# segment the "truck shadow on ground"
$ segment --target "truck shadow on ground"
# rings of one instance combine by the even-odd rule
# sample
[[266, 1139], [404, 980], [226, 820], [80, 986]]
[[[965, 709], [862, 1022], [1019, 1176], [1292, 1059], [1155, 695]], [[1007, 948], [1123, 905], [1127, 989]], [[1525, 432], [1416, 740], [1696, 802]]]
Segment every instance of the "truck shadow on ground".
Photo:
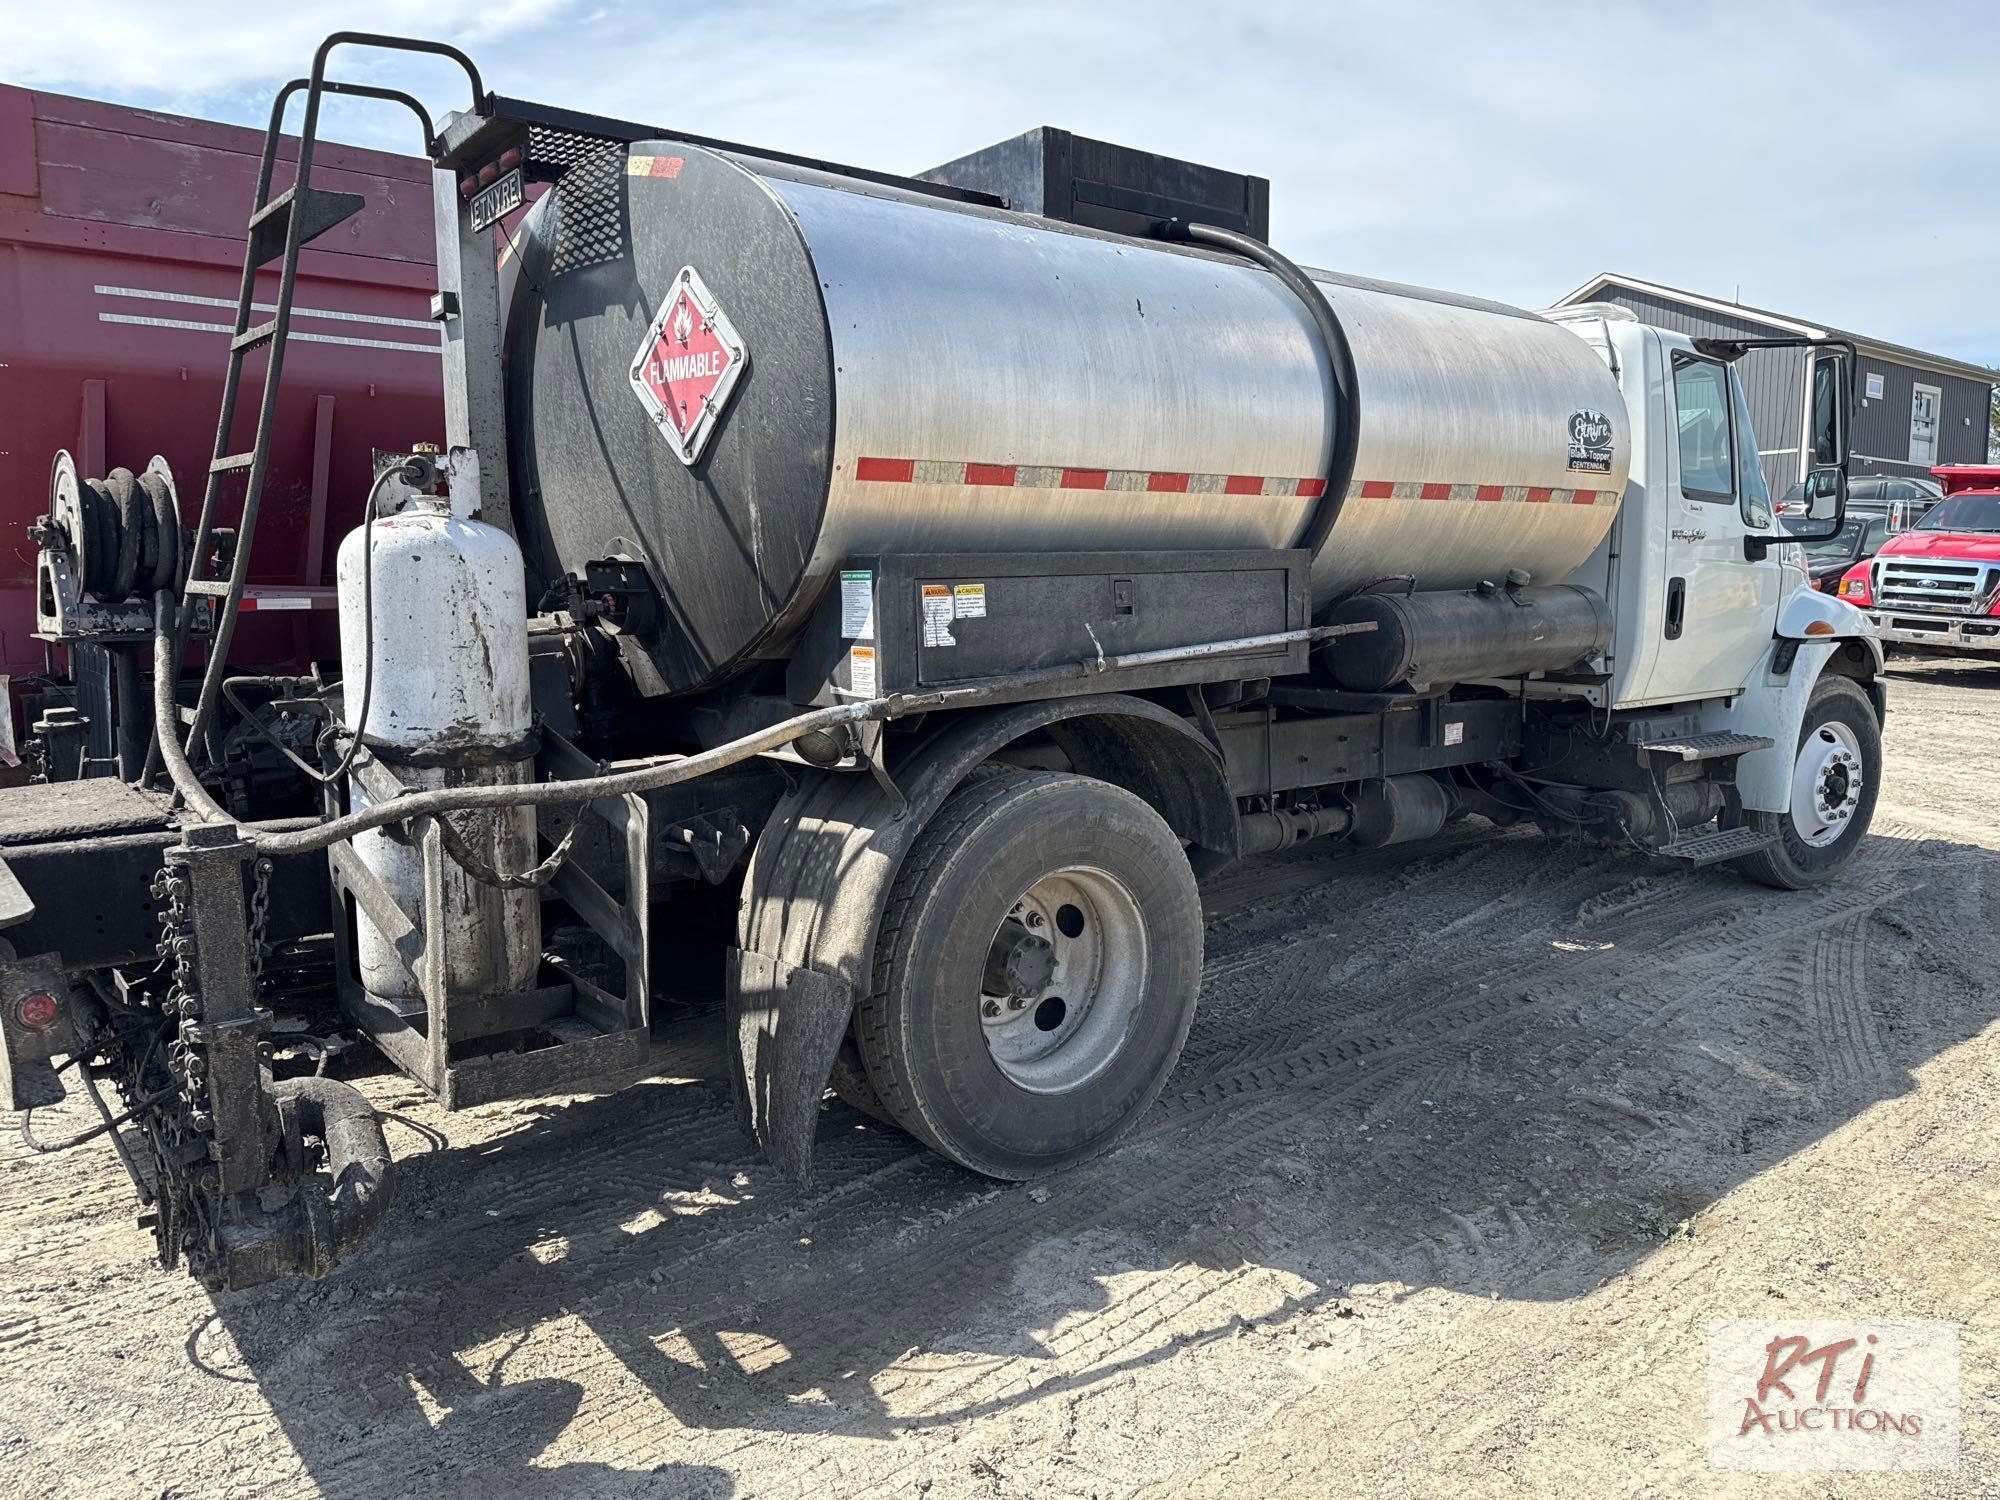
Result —
[[[878, 1483], [925, 1432], [988, 1414], [1061, 1425], [1064, 1400], [1240, 1328], [1334, 1315], [1357, 1284], [1529, 1298], [1577, 1297], [1634, 1265], [1740, 1182], [1913, 1086], [1912, 1069], [1988, 1026], [1996, 1004], [1963, 935], [2000, 928], [2000, 854], [1879, 825], [1842, 884], [1811, 893], [1772, 893], [1726, 872], [1674, 870], [1626, 852], [1470, 827], [1430, 845], [1355, 854], [1304, 849], [1236, 867], [1208, 885], [1208, 958], [1201, 1011], [1180, 1069], [1142, 1128], [1110, 1155], [1032, 1188], [975, 1179], [840, 1104], [824, 1113], [816, 1188], [784, 1184], [735, 1131], [712, 1014], [685, 1017], [656, 1040], [662, 1077], [605, 1099], [455, 1118], [424, 1114], [451, 1144], [404, 1158], [401, 1197], [378, 1237], [327, 1281], [223, 1296], [190, 1347], [226, 1377], [256, 1381], [315, 1482], [329, 1495], [724, 1493], [731, 1480], [711, 1463], [764, 1433], [882, 1440]], [[810, 1458], [786, 1473], [810, 1491]]]

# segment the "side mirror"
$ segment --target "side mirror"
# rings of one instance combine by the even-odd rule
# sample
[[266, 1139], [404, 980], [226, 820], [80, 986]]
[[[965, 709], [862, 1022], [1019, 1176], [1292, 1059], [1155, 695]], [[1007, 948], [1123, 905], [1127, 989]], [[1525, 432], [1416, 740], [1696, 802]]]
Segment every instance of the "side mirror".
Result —
[[1843, 467], [1815, 467], [1809, 473], [1803, 484], [1803, 512], [1785, 517], [1786, 540], [1802, 543], [1827, 540], [1839, 535], [1845, 520], [1847, 503], [1847, 476]]
[[1810, 469], [1844, 469], [1849, 459], [1849, 412], [1851, 408], [1851, 376], [1849, 363], [1843, 355], [1827, 350], [1814, 353], [1811, 370]]

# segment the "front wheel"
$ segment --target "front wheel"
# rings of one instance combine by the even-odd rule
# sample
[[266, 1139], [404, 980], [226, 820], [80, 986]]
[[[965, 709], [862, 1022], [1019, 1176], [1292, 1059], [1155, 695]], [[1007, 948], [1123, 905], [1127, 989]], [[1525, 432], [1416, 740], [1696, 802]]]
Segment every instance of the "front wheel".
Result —
[[1194, 877], [1178, 839], [1151, 806], [1124, 789], [1074, 774], [1011, 771], [974, 779], [949, 798], [914, 844], [892, 889], [877, 952], [873, 991], [857, 1008], [854, 1033], [869, 1081], [888, 1112], [909, 1132], [967, 1168], [998, 1179], [1032, 1178], [1103, 1149], [1127, 1130], [1159, 1093], [1180, 1053], [1195, 1009], [1202, 961], [1202, 924]]
[[1882, 761], [1880, 727], [1867, 694], [1849, 678], [1827, 674], [1815, 686], [1804, 717], [1791, 780], [1791, 805], [1785, 812], [1745, 812], [1743, 822], [1776, 836], [1776, 842], [1739, 862], [1744, 874], [1773, 887], [1796, 890], [1832, 880], [1851, 862], [1870, 823], [1878, 795]]

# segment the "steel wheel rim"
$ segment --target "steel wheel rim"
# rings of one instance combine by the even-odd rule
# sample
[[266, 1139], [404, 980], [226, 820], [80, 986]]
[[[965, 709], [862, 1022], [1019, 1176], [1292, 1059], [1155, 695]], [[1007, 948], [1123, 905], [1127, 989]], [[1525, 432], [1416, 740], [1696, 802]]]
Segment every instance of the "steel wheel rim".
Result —
[[[994, 1063], [1013, 1084], [1033, 1093], [1062, 1094], [1083, 1087], [1101, 1075], [1123, 1051], [1139, 1011], [1149, 972], [1149, 942], [1139, 903], [1126, 884], [1102, 868], [1073, 865], [1050, 873], [1028, 886], [996, 929], [989, 958], [1007, 950], [1009, 933], [1025, 930], [1024, 957], [1014, 968], [1029, 978], [1025, 996], [995, 984], [991, 962], [978, 999], [983, 1036]], [[1046, 943], [1053, 952], [1044, 955], [1033, 943]], [[1045, 967], [1049, 971], [1045, 982], [1036, 983]]]
[[1791, 816], [1796, 834], [1810, 847], [1827, 847], [1847, 833], [1858, 810], [1866, 780], [1859, 742], [1852, 729], [1842, 722], [1831, 721], [1812, 729], [1801, 744], [1792, 779]]

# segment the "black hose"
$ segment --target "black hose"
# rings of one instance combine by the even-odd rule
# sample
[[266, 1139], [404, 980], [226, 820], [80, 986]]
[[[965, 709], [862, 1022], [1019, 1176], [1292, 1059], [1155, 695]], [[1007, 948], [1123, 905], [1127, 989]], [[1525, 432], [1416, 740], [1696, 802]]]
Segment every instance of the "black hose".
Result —
[[1326, 488], [1306, 530], [1294, 545], [1317, 558], [1343, 511], [1354, 469], [1359, 437], [1358, 386], [1352, 352], [1343, 328], [1327, 299], [1303, 269], [1273, 247], [1249, 235], [1203, 223], [1172, 219], [1161, 222], [1157, 229], [1162, 238], [1211, 246], [1235, 253], [1270, 271], [1305, 306], [1320, 335], [1331, 373], [1335, 396], [1334, 439], [1325, 477]]

